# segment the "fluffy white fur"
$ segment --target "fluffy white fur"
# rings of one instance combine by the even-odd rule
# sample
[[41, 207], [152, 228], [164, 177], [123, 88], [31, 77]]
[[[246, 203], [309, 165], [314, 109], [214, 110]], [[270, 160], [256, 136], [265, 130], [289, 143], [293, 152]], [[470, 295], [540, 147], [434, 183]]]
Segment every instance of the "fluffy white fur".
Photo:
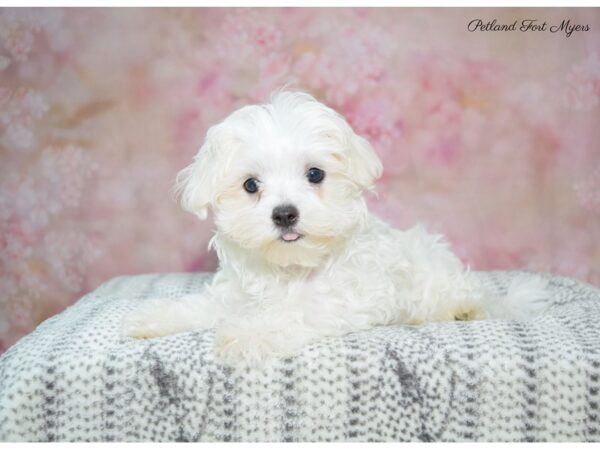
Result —
[[[355, 134], [343, 117], [305, 93], [279, 92], [272, 96], [271, 103], [243, 107], [209, 130], [204, 144], [190, 165], [179, 174], [178, 183], [183, 207], [205, 219], [209, 208], [213, 210], [217, 231], [210, 243], [219, 255], [220, 268], [204, 291], [178, 299], [157, 299], [146, 302], [125, 320], [126, 334], [138, 338], [152, 338], [192, 330], [216, 327], [215, 351], [224, 363], [260, 366], [268, 357], [292, 355], [307, 343], [328, 336], [337, 336], [379, 325], [418, 324], [432, 321], [498, 318], [526, 318], [542, 308], [546, 294], [542, 278], [517, 278], [505, 298], [496, 298], [486, 292], [452, 252], [442, 236], [429, 234], [420, 225], [406, 231], [393, 229], [368, 213], [362, 193], [372, 189], [382, 170], [382, 165], [368, 141]], [[283, 231], [271, 219], [274, 208], [283, 204], [293, 204], [299, 212], [298, 222], [287, 230], [303, 236], [292, 243], [282, 240]], [[317, 184], [308, 182], [307, 171], [314, 167], [325, 170], [325, 179]], [[249, 177], [259, 180], [259, 192], [250, 194], [242, 186]]]

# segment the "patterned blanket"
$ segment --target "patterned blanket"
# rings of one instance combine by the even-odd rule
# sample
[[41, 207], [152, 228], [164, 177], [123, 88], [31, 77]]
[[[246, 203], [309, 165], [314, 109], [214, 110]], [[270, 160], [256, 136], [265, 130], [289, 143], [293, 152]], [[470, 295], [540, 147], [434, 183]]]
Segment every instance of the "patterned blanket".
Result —
[[[281, 360], [262, 370], [232, 369], [216, 363], [211, 350], [215, 330], [197, 331], [143, 342], [122, 336], [120, 327], [123, 314], [150, 297], [175, 297], [201, 289], [207, 274], [163, 274], [116, 278], [108, 282], [60, 314], [44, 322], [0, 357], [0, 440], [5, 441], [594, 441], [600, 440], [600, 289], [571, 279], [548, 275], [552, 292], [552, 306], [546, 313], [528, 322], [507, 320], [434, 323], [423, 326], [380, 327], [339, 338], [329, 338], [304, 348], [297, 357]], [[516, 272], [479, 272], [479, 276], [493, 289], [502, 292]]]

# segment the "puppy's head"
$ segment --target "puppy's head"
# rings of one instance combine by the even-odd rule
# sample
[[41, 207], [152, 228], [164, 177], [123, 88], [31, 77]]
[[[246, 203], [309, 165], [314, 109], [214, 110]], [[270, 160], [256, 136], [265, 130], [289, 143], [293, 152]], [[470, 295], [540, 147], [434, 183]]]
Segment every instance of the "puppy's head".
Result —
[[246, 106], [234, 112], [221, 123], [209, 129], [204, 143], [192, 163], [178, 175], [178, 186], [183, 208], [205, 219], [208, 208], [212, 208], [219, 233], [241, 247], [263, 255], [269, 262], [283, 266], [291, 265], [316, 266], [341, 240], [346, 238], [359, 226], [366, 216], [366, 207], [361, 192], [372, 187], [382, 171], [381, 163], [369, 143], [363, 138], [355, 134], [343, 117], [305, 93], [280, 92], [272, 96], [270, 104]]

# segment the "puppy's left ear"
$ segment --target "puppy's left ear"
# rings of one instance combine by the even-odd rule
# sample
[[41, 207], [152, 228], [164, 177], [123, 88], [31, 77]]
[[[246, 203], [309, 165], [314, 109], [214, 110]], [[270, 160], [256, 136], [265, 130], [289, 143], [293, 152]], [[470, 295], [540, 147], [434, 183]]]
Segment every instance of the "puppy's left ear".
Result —
[[381, 176], [383, 168], [380, 160], [370, 143], [364, 138], [355, 133], [347, 123], [347, 128], [346, 132], [347, 142], [347, 152], [348, 172], [353, 181], [359, 185], [362, 190], [372, 190], [377, 179]]

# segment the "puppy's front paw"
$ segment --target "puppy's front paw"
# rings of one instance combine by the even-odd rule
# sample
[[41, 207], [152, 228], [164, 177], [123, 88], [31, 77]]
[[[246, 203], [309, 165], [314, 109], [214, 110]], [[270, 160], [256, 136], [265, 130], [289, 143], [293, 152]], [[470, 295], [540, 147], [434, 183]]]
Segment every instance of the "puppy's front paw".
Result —
[[146, 301], [139, 307], [124, 317], [123, 326], [124, 332], [127, 336], [139, 339], [143, 339], [154, 338], [172, 334], [172, 327], [168, 318], [169, 308], [173, 303], [173, 299], [163, 299], [159, 298]]
[[227, 329], [220, 329], [217, 333], [215, 339], [214, 351], [220, 361], [227, 365], [237, 367], [246, 367], [259, 368], [263, 366], [267, 361], [275, 356], [275, 348], [273, 343], [259, 333], [237, 333], [233, 330]]

